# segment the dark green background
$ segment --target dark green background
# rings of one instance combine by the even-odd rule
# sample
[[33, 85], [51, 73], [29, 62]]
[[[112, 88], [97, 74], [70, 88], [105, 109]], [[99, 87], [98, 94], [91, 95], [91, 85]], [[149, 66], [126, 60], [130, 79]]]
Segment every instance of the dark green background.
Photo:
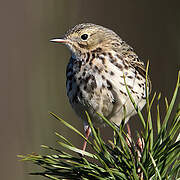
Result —
[[[20, 180], [45, 179], [38, 177], [33, 177], [26, 174], [32, 170], [30, 164], [20, 163], [15, 155], [34, 152], [39, 153], [46, 153], [40, 149], [40, 144], [54, 145], [57, 139], [53, 133], [57, 131], [73, 141], [74, 144], [81, 148], [82, 141], [78, 136], [74, 134], [48, 115], [48, 111], [53, 111], [78, 128], [82, 130], [82, 124], [75, 115], [70, 106], [67, 99], [65, 89], [65, 70], [70, 55], [68, 50], [64, 47], [50, 43], [49, 39], [63, 35], [66, 30], [76, 24], [84, 22], [90, 22], [106, 26], [116, 32], [135, 49], [140, 58], [146, 62], [150, 59], [150, 73], [153, 85], [153, 91], [161, 91], [163, 96], [170, 98], [176, 82], [178, 69], [180, 69], [180, 18], [179, 1], [156, 0], [113, 0], [109, 1], [97, 0], [86, 1], [82, 0], [18, 0], [14, 1], [6, 0], [0, 4], [0, 53], [0, 83], [0, 115], [1, 119], [0, 132], [0, 153], [1, 157], [0, 170], [0, 179], [5, 180]], [[105, 129], [105, 133], [107, 138], [109, 131]], [[133, 117], [130, 123], [140, 126], [136, 123], [133, 123]]]

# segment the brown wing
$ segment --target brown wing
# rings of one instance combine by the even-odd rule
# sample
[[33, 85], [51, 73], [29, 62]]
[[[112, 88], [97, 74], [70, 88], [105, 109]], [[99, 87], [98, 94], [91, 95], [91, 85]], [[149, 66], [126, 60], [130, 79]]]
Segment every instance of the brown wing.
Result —
[[[141, 75], [145, 78], [146, 78], [146, 70], [143, 62], [139, 61], [130, 61], [130, 63], [140, 74]], [[152, 87], [151, 81], [149, 77], [149, 74], [147, 77], [149, 89], [149, 95], [151, 93]]]
[[[123, 41], [122, 40], [121, 45], [118, 49], [119, 54], [123, 56], [122, 57], [125, 59], [128, 59], [129, 65], [135, 68], [140, 74], [141, 75], [146, 79], [146, 73], [146, 69], [143, 62], [141, 61], [140, 60], [137, 55], [134, 51], [132, 47], [127, 44], [127, 43]], [[147, 78], [148, 78], [149, 94], [150, 94], [152, 87], [152, 86], [149, 76]], [[116, 49], [117, 51], [117, 46]]]

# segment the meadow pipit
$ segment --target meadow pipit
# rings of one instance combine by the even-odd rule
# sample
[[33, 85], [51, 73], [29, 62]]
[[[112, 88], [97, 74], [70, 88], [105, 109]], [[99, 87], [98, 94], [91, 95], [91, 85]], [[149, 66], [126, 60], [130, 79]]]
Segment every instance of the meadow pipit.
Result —
[[[130, 117], [137, 113], [129, 97], [126, 89], [125, 82], [135, 102], [138, 106], [139, 110], [143, 108], [146, 102], [146, 94], [145, 90], [146, 78], [146, 73], [144, 63], [140, 61], [134, 50], [113, 31], [98, 25], [87, 23], [76, 25], [76, 26], [68, 31], [63, 38], [50, 40], [53, 42], [63, 43], [71, 50], [71, 57], [67, 67], [66, 75], [67, 77], [66, 85], [67, 89], [67, 93], [70, 103], [77, 114], [84, 122], [84, 127], [87, 139], [89, 137], [90, 131], [85, 112], [87, 111], [92, 121], [96, 125], [100, 125], [104, 122], [97, 113], [97, 112], [101, 114], [109, 120], [119, 126], [124, 118], [126, 123]], [[147, 89], [150, 91], [150, 82], [149, 80]], [[86, 142], [83, 147], [85, 151]]]

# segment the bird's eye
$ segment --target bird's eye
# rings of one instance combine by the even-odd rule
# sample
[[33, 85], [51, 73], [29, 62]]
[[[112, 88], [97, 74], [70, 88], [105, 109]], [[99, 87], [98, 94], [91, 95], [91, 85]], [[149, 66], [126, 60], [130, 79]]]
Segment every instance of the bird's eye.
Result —
[[83, 40], [87, 40], [88, 36], [88, 34], [84, 34], [82, 35], [81, 36], [82, 41]]

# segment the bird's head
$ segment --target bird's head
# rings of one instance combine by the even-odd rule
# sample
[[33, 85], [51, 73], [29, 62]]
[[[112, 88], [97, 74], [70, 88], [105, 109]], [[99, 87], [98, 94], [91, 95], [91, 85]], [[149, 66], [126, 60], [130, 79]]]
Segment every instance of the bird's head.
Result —
[[119, 36], [111, 30], [110, 30], [99, 25], [92, 24], [88, 23], [83, 23], [85, 24], [81, 24], [77, 25], [68, 31], [67, 32], [63, 38], [52, 39], [51, 42], [62, 43], [66, 45], [70, 50], [73, 56], [79, 56], [79, 54], [88, 52], [89, 51], [93, 50], [99, 47], [104, 47], [104, 48], [110, 45], [112, 40], [120, 40]]

